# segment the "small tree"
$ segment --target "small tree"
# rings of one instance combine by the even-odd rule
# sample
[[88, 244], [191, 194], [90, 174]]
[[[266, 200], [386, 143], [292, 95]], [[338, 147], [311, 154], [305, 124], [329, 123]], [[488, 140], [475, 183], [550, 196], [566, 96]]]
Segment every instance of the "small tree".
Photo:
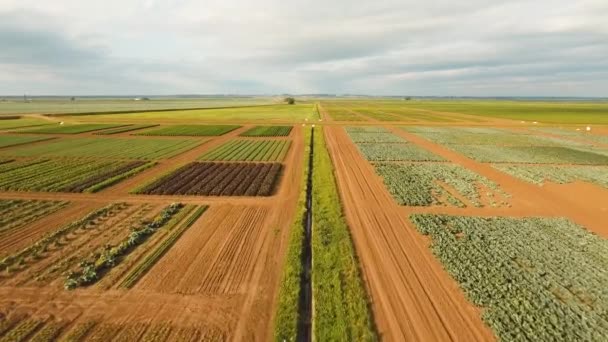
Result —
[[283, 100], [288, 104], [291, 105], [295, 104], [295, 99], [292, 97], [287, 97]]

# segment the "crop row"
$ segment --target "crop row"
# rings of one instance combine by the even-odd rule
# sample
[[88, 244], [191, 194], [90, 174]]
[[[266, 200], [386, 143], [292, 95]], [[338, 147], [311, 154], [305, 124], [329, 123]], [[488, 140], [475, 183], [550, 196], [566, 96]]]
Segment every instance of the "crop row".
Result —
[[353, 142], [358, 143], [408, 143], [405, 139], [391, 133], [377, 132], [379, 133], [357, 132], [348, 132], [349, 136]]
[[555, 138], [505, 132], [503, 133], [472, 133], [464, 132], [458, 129], [452, 131], [437, 133], [415, 133], [421, 136], [436, 143], [443, 144], [478, 145], [518, 146], [567, 146], [575, 143]]
[[240, 134], [240, 136], [249, 137], [261, 137], [282, 136], [288, 136], [292, 130], [292, 126], [256, 126]]
[[503, 146], [481, 145], [447, 145], [447, 147], [466, 156], [481, 162], [508, 163], [556, 163], [567, 164], [590, 165], [608, 165], [608, 152], [600, 150], [584, 150], [572, 147], [556, 146]]
[[360, 143], [356, 145], [362, 154], [368, 161], [408, 161], [406, 160], [415, 161], [443, 161], [443, 158], [417, 146], [409, 143], [405, 144], [380, 144], [382, 143], [370, 144]]
[[26, 258], [38, 259], [42, 253], [48, 250], [50, 246], [61, 238], [64, 237], [78, 229], [85, 227], [101, 217], [105, 217], [121, 207], [122, 203], [114, 203], [94, 211], [88, 214], [83, 218], [65, 225], [41, 238], [27, 247], [17, 252], [11, 254], [7, 256], [0, 261], [0, 272], [8, 269], [14, 265], [23, 263]]
[[501, 341], [604, 341], [608, 335], [608, 285], [608, 241], [565, 219], [547, 218], [487, 218], [437, 215], [413, 215], [411, 219], [422, 233], [432, 238], [432, 251], [474, 304], [483, 308], [482, 318], [494, 331]]
[[366, 121], [366, 119], [360, 115], [358, 115], [352, 111], [348, 109], [334, 106], [326, 104], [324, 104], [323, 107], [328, 113], [331, 118], [336, 121]]
[[21, 145], [33, 142], [48, 140], [53, 139], [53, 137], [33, 136], [16, 136], [0, 135], [0, 148], [6, 147], [13, 146]]
[[175, 155], [191, 149], [201, 144], [206, 140], [188, 139], [141, 139], [107, 138], [96, 137], [94, 138], [80, 138], [56, 140], [47, 143], [15, 148], [1, 152], [2, 155], [22, 157], [47, 157], [51, 156], [66, 157], [114, 158], [117, 159], [142, 159], [147, 160], [168, 158]]
[[[398, 203], [402, 205], [415, 206], [445, 205], [449, 204], [460, 207], [467, 206], [457, 197], [461, 195], [477, 207], [483, 207], [480, 186], [486, 187], [487, 191], [486, 195], [490, 197], [492, 206], [504, 205], [503, 201], [497, 199], [498, 195], [503, 198], [507, 196], [497, 184], [469, 170], [458, 165], [440, 163], [418, 164], [407, 164], [379, 163], [375, 164], [376, 172], [382, 177], [387, 188]], [[451, 193], [448, 188], [454, 189], [458, 194]]]
[[130, 288], [134, 286], [138, 280], [150, 270], [156, 263], [175, 243], [183, 234], [190, 227], [197, 221], [208, 208], [208, 206], [199, 206], [194, 212], [185, 222], [181, 224], [179, 228], [172, 230], [162, 243], [151, 252], [145, 258], [137, 267], [133, 268], [120, 285], [120, 287]]
[[375, 126], [350, 126], [345, 128], [348, 134], [355, 133], [389, 133], [391, 132], [387, 129], [383, 127]]
[[132, 229], [128, 236], [115, 246], [109, 245], [104, 246], [102, 250], [93, 254], [93, 258], [87, 259], [80, 262], [78, 270], [69, 272], [65, 279], [64, 286], [67, 289], [73, 289], [77, 287], [89, 285], [99, 280], [101, 276], [119, 263], [127, 255], [144, 242], [159, 229], [166, 225], [184, 206], [180, 203], [174, 203], [164, 208], [151, 223], [143, 223], [141, 227]]
[[34, 128], [19, 130], [18, 133], [25, 133], [48, 134], [76, 134], [113, 128], [124, 126], [124, 124], [69, 124], [61, 125], [58, 124], [54, 125], [46, 125], [41, 128]]
[[0, 189], [11, 191], [82, 192], [93, 192], [122, 180], [152, 165], [151, 163], [139, 162], [112, 161], [96, 160], [59, 160], [36, 159], [30, 160], [14, 161], [0, 165]]
[[0, 235], [16, 230], [27, 225], [28, 224], [53, 213], [65, 207], [69, 203], [64, 201], [21, 200], [0, 200]]
[[608, 188], [608, 167], [602, 166], [564, 166], [542, 165], [519, 165], [497, 164], [493, 167], [513, 176], [528, 182], [541, 185], [547, 181], [562, 184], [570, 183], [578, 180], [593, 183]]
[[218, 147], [202, 155], [199, 159], [207, 161], [215, 160], [220, 161], [282, 161], [285, 157], [289, 149], [291, 142], [283, 140], [233, 140]]
[[176, 125], [172, 126], [160, 127], [159, 129], [149, 130], [140, 133], [136, 133], [136, 135], [154, 136], [219, 136], [225, 134], [241, 127], [237, 125]]
[[588, 141], [592, 144], [608, 144], [608, 135], [604, 135], [592, 133], [585, 131], [580, 131], [570, 130], [555, 128], [537, 128], [536, 130], [544, 132], [558, 135], [563, 136], [569, 138], [574, 138], [583, 140]]
[[283, 168], [282, 164], [276, 163], [222, 163], [192, 162], [167, 175], [138, 191], [138, 193], [164, 195], [192, 195], [215, 196], [268, 196], [272, 195], [277, 185]]
[[109, 135], [121, 133], [129, 132], [137, 130], [159, 126], [158, 124], [131, 124], [127, 125], [111, 129], [104, 130], [99, 132], [95, 132], [94, 134], [99, 135]]

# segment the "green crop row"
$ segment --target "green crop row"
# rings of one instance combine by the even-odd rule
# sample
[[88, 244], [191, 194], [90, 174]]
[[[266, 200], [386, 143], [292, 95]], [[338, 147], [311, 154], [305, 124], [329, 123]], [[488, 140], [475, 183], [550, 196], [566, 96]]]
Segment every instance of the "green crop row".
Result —
[[240, 136], [249, 137], [261, 137], [284, 136], [288, 136], [292, 130], [292, 126], [256, 126], [240, 134]]
[[225, 134], [241, 127], [237, 125], [174, 125], [146, 131], [141, 133], [137, 133], [136, 135], [154, 136], [219, 136]]
[[142, 165], [150, 165], [143, 162], [136, 162], [93, 160], [55, 160], [36, 159], [32, 160], [15, 161], [0, 165], [0, 189], [10, 191], [36, 191], [55, 192], [59, 191], [74, 192], [90, 192], [97, 191], [104, 187], [115, 183], [143, 169]]
[[472, 206], [482, 207], [480, 184], [488, 190], [486, 194], [492, 202], [492, 206], [505, 205], [494, 194], [499, 194], [503, 197], [507, 196], [497, 184], [473, 172], [458, 165], [438, 163], [422, 164], [405, 164], [379, 163], [375, 164], [376, 172], [382, 177], [385, 185], [397, 202], [402, 205], [415, 206], [445, 205], [449, 204], [460, 207], [467, 206], [453, 194], [448, 191], [440, 182], [446, 184], [472, 203]]
[[135, 248], [144, 242], [159, 229], [166, 225], [183, 208], [183, 204], [179, 203], [174, 203], [164, 208], [158, 216], [151, 223], [146, 223], [138, 229], [132, 230], [128, 236], [120, 243], [116, 246], [105, 246], [103, 250], [94, 254], [94, 258], [82, 261], [79, 265], [80, 269], [76, 271], [69, 272], [64, 283], [65, 289], [73, 289], [77, 287], [89, 285], [99, 280], [102, 274], [114, 267], [127, 255]]
[[375, 133], [361, 132], [347, 132], [352, 141], [356, 143], [406, 143], [406, 140], [398, 136], [391, 133], [387, 133], [379, 132]]
[[99, 132], [95, 132], [94, 134], [99, 135], [111, 135], [121, 133], [129, 132], [137, 130], [159, 126], [158, 124], [132, 124], [124, 126], [123, 126], [111, 129], [104, 130]]
[[211, 160], [224, 161], [282, 161], [285, 157], [292, 142], [283, 140], [232, 140], [202, 155], [198, 160], [213, 161]]
[[139, 139], [117, 138], [78, 138], [58, 140], [32, 146], [25, 146], [14, 148], [0, 152], [3, 155], [21, 157], [47, 157], [51, 156], [66, 157], [109, 158], [118, 159], [137, 159], [148, 160], [168, 158], [191, 149], [201, 144], [206, 140], [190, 139]]
[[347, 132], [349, 135], [353, 133], [389, 133], [391, 132], [387, 129], [383, 127], [373, 126], [351, 126], [345, 128]]
[[593, 183], [608, 188], [608, 167], [602, 166], [563, 166], [541, 165], [518, 165], [496, 164], [492, 166], [506, 173], [528, 182], [541, 185], [547, 181], [562, 184], [570, 183], [578, 180]]
[[25, 133], [48, 134], [76, 134], [107, 129], [120, 127], [125, 125], [123, 124], [69, 124], [61, 125], [55, 124], [57, 125], [46, 125], [41, 128], [31, 128], [17, 131], [20, 133]]
[[466, 156], [481, 162], [508, 163], [554, 163], [567, 164], [590, 165], [608, 165], [608, 152], [599, 150], [585, 150], [573, 147], [557, 146], [503, 146], [481, 145], [445, 145], [449, 148]]
[[515, 218], [495, 217], [489, 218], [437, 215], [413, 215], [411, 219], [422, 233], [432, 238], [432, 251], [474, 304], [483, 308], [482, 318], [494, 331], [500, 340], [509, 341], [605, 341], [608, 337], [608, 268], [608, 241], [565, 219], [549, 218]]
[[298, 333], [298, 322], [304, 319], [299, 314], [299, 302], [301, 294], [301, 281], [303, 269], [302, 262], [302, 258], [304, 242], [304, 219], [306, 212], [306, 187], [309, 170], [311, 128], [305, 128], [304, 133], [304, 139], [305, 149], [302, 158], [302, 169], [297, 207], [294, 220], [290, 227], [289, 241], [283, 273], [279, 291], [278, 305], [274, 325], [275, 325], [274, 336], [275, 341], [279, 342], [288, 341], [295, 341]]
[[120, 285], [120, 287], [128, 288], [132, 288], [142, 276], [146, 274], [156, 263], [175, 243], [183, 234], [190, 227], [197, 221], [208, 208], [208, 206], [199, 206], [194, 212], [180, 227], [172, 231], [168, 237], [153, 251], [145, 257], [143, 261], [129, 273]]
[[383, 144], [379, 143], [373, 144], [368, 144], [360, 143], [356, 145], [362, 154], [368, 161], [404, 161], [408, 160], [413, 161], [443, 161], [443, 158], [417, 146], [412, 144]]
[[0, 135], [0, 148], [6, 147], [13, 146], [21, 145], [33, 142], [42, 141], [46, 140], [55, 139], [53, 137], [33, 136], [16, 136]]

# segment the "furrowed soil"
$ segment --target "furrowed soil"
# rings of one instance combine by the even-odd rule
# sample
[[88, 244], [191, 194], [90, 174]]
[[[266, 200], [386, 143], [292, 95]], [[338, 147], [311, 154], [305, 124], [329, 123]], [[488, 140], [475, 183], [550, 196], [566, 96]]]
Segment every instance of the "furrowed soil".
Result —
[[406, 214], [396, 203], [385, 189], [381, 179], [376, 175], [372, 166], [364, 160], [341, 127], [327, 127], [325, 131], [329, 150], [336, 168], [336, 175], [344, 207], [371, 300], [377, 326], [381, 338], [386, 340], [419, 341], [439, 341], [454, 340], [473, 341], [494, 340], [493, 335], [481, 320], [478, 309], [467, 301], [457, 285], [441, 267], [428, 248], [428, 244], [411, 225]]
[[[0, 274], [0, 317], [9, 319], [14, 327], [30, 318], [39, 322], [31, 336], [57, 326], [59, 340], [78, 335], [80, 340], [218, 341], [222, 340], [265, 341], [270, 340], [276, 298], [291, 224], [298, 199], [304, 147], [301, 127], [295, 126], [290, 135], [292, 145], [285, 159], [283, 170], [276, 194], [265, 198], [243, 197], [169, 196], [134, 195], [129, 193], [133, 188], [184, 164], [193, 161], [204, 152], [228, 141], [250, 127], [246, 126], [220, 137], [215, 137], [200, 146], [164, 161], [134, 177], [98, 193], [88, 194], [25, 192], [4, 192], [1, 197], [11, 199], [49, 199], [70, 201], [69, 205], [55, 213], [29, 224], [10, 236], [0, 238], [3, 252], [14, 252], [28, 246], [45, 235], [110, 203], [125, 203], [121, 209], [103, 220], [98, 220], [94, 227], [70, 233], [60, 245], [52, 245], [37, 259], [29, 259], [15, 271]], [[135, 266], [168, 235], [159, 233], [152, 236], [94, 285], [70, 291], [63, 290], [64, 275], [53, 270], [69, 258], [76, 261], [106, 244], [116, 245], [129, 233], [129, 229], [143, 219], [150, 219], [171, 202], [179, 202], [189, 205], [209, 205], [208, 209], [140, 279], [133, 288], [126, 290], [118, 285], [130, 268]], [[184, 223], [189, 216], [185, 216], [177, 225]]]

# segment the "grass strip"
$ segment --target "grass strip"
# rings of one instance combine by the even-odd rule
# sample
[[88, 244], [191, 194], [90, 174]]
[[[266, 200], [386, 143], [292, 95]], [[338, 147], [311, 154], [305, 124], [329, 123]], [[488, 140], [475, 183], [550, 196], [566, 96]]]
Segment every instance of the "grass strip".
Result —
[[278, 306], [275, 318], [274, 341], [296, 341], [298, 324], [300, 319], [298, 310], [301, 291], [300, 281], [303, 270], [302, 262], [302, 258], [304, 238], [304, 219], [306, 211], [306, 190], [307, 176], [309, 169], [310, 147], [308, 143], [310, 140], [311, 130], [307, 127], [304, 131], [305, 150], [302, 158], [305, 160], [302, 162], [303, 168], [300, 183], [300, 188], [295, 219], [291, 225], [288, 249], [281, 283], [279, 291]]

